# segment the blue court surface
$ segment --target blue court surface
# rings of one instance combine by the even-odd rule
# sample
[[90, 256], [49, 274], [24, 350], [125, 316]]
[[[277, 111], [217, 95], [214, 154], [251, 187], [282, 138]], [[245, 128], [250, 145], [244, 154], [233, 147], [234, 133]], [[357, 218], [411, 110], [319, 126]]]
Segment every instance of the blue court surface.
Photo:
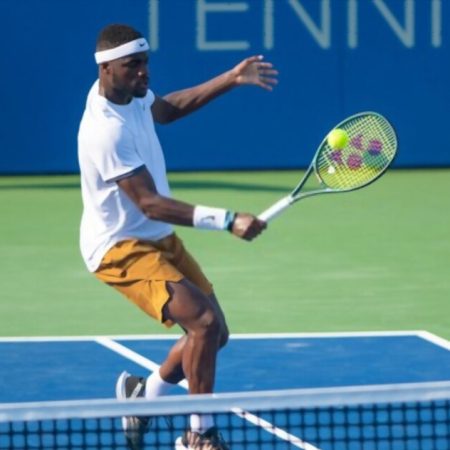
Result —
[[[450, 376], [450, 342], [424, 331], [407, 332], [247, 335], [234, 335], [219, 357], [216, 392], [269, 391], [286, 389], [380, 385], [448, 381]], [[242, 409], [231, 408], [225, 416], [216, 415], [216, 423], [234, 450], [265, 450], [298, 448], [304, 450], [450, 450], [449, 407], [446, 401], [431, 409], [427, 402], [420, 411], [411, 404], [409, 409], [376, 406], [371, 410], [357, 407], [353, 410], [339, 407], [333, 411], [314, 408], [300, 412], [293, 410], [288, 419], [282, 410], [273, 415], [268, 411], [260, 411], [257, 416]], [[96, 337], [34, 338], [0, 338], [0, 403], [61, 400], [107, 399], [113, 397], [117, 377], [123, 370], [144, 376], [157, 369], [175, 340], [175, 336], [100, 336]], [[5, 449], [110, 449], [126, 448], [123, 428], [113, 428], [109, 421], [102, 430], [76, 420], [70, 424], [14, 425], [0, 424], [0, 448]], [[177, 437], [187, 428], [186, 415], [172, 417], [170, 424], [146, 434], [142, 448], [174, 449]], [[185, 394], [186, 383], [182, 382], [172, 393]], [[174, 398], [179, 413], [179, 398]]]
[[[220, 352], [216, 383], [216, 392], [231, 392], [342, 386], [445, 381], [450, 379], [450, 342], [424, 331], [407, 332], [241, 335], [232, 336], [228, 345]], [[78, 337], [50, 338], [0, 338], [0, 403], [57, 400], [112, 398], [117, 377], [123, 370], [144, 376], [157, 368], [174, 342], [175, 336], [157, 336]], [[174, 395], [185, 392], [184, 385], [174, 389]]]

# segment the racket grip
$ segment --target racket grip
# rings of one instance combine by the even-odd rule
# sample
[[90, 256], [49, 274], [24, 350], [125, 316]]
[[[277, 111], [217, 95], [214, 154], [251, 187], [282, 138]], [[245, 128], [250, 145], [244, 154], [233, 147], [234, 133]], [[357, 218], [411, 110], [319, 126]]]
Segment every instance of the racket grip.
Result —
[[286, 196], [275, 203], [270, 207], [264, 211], [260, 214], [258, 216], [259, 219], [264, 221], [267, 222], [271, 220], [277, 216], [284, 210], [292, 203], [292, 199], [291, 196]]

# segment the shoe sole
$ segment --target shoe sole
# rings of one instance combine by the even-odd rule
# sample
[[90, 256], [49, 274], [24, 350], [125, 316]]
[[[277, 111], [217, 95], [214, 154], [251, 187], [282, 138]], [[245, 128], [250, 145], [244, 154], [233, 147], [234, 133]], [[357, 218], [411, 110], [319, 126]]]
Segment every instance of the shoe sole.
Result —
[[[115, 394], [116, 392], [116, 398], [119, 400], [125, 400], [127, 399], [126, 394], [126, 390], [125, 386], [126, 384], [126, 380], [130, 375], [127, 371], [123, 371], [119, 377], [116, 383]], [[126, 417], [122, 417], [121, 421], [123, 430], [126, 431], [127, 429], [127, 419]]]
[[120, 400], [127, 400], [125, 387], [126, 383], [126, 379], [131, 375], [127, 372], [123, 371], [119, 377], [116, 383], [115, 394], [116, 392], [116, 398]]

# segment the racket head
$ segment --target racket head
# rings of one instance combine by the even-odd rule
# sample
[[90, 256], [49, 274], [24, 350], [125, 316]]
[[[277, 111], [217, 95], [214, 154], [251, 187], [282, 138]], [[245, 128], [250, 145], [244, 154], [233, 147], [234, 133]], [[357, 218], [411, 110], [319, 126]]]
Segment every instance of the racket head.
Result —
[[391, 164], [395, 157], [398, 144], [396, 132], [387, 119], [377, 112], [363, 112], [352, 116], [339, 123], [334, 129], [344, 130], [348, 137], [348, 142], [341, 148], [332, 148], [328, 142], [328, 135], [324, 138], [317, 151], [313, 163], [314, 170], [319, 180], [328, 190], [337, 192], [358, 189], [371, 183], [381, 176]]

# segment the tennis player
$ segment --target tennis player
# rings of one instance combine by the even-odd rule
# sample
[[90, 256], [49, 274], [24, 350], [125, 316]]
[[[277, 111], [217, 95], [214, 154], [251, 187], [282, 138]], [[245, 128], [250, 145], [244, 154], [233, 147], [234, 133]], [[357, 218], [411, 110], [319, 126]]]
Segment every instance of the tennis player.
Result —
[[[220, 95], [242, 85], [254, 85], [270, 91], [277, 82], [277, 71], [260, 56], [249, 57], [224, 73], [201, 84], [160, 97], [149, 89], [148, 43], [141, 33], [126, 25], [112, 24], [103, 29], [98, 36], [95, 55], [99, 77], [90, 90], [78, 133], [78, 147], [83, 205], [80, 233], [81, 252], [88, 269], [98, 278], [120, 292], [150, 316], [169, 327], [177, 323], [186, 333], [172, 348], [160, 369], [145, 379], [123, 372], [117, 381], [116, 393], [119, 398], [154, 397], [165, 394], [173, 386], [184, 378], [188, 380], [189, 394], [212, 393], [214, 384], [217, 351], [227, 343], [228, 331], [224, 315], [214, 294], [211, 284], [175, 233], [172, 225], [195, 227], [201, 230], [225, 230], [246, 241], [254, 239], [265, 229], [266, 223], [249, 213], [231, 211], [223, 208], [189, 204], [172, 198], [167, 179], [165, 161], [154, 123], [167, 124], [198, 109]], [[178, 449], [194, 449], [227, 450], [227, 446], [217, 429], [211, 415], [191, 415], [189, 429], [177, 441]], [[122, 419], [129, 448], [140, 449], [149, 423], [147, 418], [129, 417]]]

